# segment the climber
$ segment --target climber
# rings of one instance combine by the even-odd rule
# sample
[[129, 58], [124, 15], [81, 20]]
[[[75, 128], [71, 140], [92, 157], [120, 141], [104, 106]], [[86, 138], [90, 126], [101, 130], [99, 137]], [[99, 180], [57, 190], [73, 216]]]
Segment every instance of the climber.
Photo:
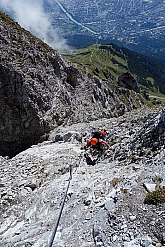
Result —
[[85, 149], [86, 151], [88, 147], [92, 147], [92, 148], [102, 152], [103, 152], [103, 145], [101, 144], [104, 144], [109, 150], [110, 146], [107, 142], [102, 139], [101, 138], [101, 132], [99, 131], [95, 131], [93, 134], [93, 136], [89, 138], [85, 147]]

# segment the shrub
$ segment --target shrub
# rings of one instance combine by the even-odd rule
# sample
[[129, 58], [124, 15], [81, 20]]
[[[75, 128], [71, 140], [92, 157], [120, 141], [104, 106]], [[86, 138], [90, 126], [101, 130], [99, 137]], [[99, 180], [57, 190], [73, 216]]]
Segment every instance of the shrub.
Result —
[[118, 183], [122, 182], [121, 181], [121, 179], [119, 178], [114, 178], [111, 182], [112, 186], [114, 187], [118, 185]]
[[145, 196], [144, 203], [147, 204], [151, 204], [156, 205], [161, 203], [165, 203], [165, 189], [159, 189], [157, 190], [156, 190], [152, 192], [147, 193], [146, 198]]

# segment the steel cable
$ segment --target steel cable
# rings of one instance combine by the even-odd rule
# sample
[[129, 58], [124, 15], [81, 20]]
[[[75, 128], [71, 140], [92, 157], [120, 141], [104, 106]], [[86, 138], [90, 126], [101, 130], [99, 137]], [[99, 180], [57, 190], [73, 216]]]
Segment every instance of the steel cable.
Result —
[[[68, 184], [65, 191], [64, 198], [62, 202], [60, 210], [58, 216], [56, 223], [54, 228], [49, 242], [48, 247], [52, 247], [54, 240], [57, 230], [60, 220], [64, 206], [66, 198], [67, 198], [68, 188], [69, 190], [70, 183], [72, 179], [73, 172], [72, 165], [70, 165], [70, 175], [68, 180]], [[78, 164], [76, 168], [77, 171], [77, 168], [80, 164], [82, 156], [82, 155], [81, 153], [80, 158]], [[75, 170], [74, 174], [76, 172]]]
[[59, 213], [54, 229], [52, 234], [51, 237], [48, 247], [52, 247], [53, 243], [57, 230], [60, 220], [64, 206], [66, 198], [67, 198], [67, 194], [70, 184], [71, 179], [72, 181], [72, 166], [70, 166], [70, 174], [68, 184], [64, 195], [64, 199], [63, 199]]

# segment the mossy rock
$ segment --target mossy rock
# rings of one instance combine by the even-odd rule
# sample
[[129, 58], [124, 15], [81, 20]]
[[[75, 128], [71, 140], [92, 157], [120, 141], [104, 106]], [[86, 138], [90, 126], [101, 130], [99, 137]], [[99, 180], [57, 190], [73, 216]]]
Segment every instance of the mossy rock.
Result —
[[122, 181], [120, 178], [113, 178], [113, 180], [111, 182], [112, 186], [115, 187]]
[[160, 184], [163, 180], [164, 179], [158, 176], [156, 176], [152, 179], [156, 184]]
[[165, 189], [158, 189], [160, 190], [156, 190], [152, 192], [147, 193], [146, 197], [144, 201], [145, 204], [151, 204], [156, 205], [161, 203], [165, 203]]

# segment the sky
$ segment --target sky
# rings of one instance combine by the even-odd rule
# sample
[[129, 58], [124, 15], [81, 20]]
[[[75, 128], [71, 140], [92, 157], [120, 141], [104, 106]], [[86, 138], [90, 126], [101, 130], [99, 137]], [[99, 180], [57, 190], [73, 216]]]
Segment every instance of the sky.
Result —
[[44, 12], [43, 5], [43, 0], [0, 0], [0, 9], [8, 14], [24, 28], [39, 38], [40, 38], [45, 42], [57, 50], [64, 50], [64, 49], [68, 50], [69, 48], [67, 44], [67, 41], [63, 38], [58, 29], [53, 26], [50, 17]]

